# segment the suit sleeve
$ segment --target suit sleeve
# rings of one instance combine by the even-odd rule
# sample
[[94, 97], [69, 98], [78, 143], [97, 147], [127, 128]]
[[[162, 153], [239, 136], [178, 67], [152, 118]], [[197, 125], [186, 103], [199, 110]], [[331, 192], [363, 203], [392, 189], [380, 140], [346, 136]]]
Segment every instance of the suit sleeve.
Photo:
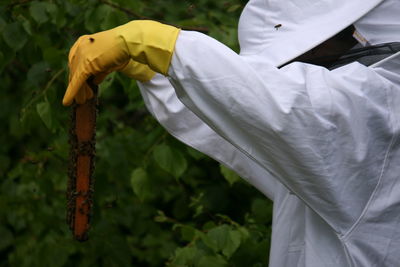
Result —
[[212, 129], [249, 158], [275, 177], [319, 215], [339, 233], [347, 232], [361, 215], [373, 193], [384, 167], [384, 159], [390, 143], [390, 135], [382, 134], [390, 131], [390, 121], [388, 120], [387, 101], [384, 82], [373, 70], [356, 63], [331, 71], [321, 67], [299, 63], [294, 63], [280, 69], [267, 64], [268, 60], [252, 55], [241, 56], [212, 38], [199, 33], [182, 31], [176, 43], [175, 51], [169, 71], [170, 79], [180, 100], [194, 113]]
[[176, 95], [175, 91], [170, 82], [167, 78], [158, 73], [151, 81], [143, 83], [138, 83], [147, 108], [166, 130], [176, 138], [186, 144], [207, 155], [223, 164], [237, 173], [248, 182], [254, 186], [270, 199], [273, 200], [277, 180], [269, 173], [235, 147], [220, 136], [191, 111], [183, 105]]

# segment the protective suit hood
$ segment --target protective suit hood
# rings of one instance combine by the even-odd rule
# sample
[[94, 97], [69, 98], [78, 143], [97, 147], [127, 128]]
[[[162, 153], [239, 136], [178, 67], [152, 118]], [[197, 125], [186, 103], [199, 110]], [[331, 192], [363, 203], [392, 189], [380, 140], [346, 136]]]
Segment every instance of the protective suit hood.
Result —
[[360, 19], [356, 22], [354, 24], [357, 30], [365, 39], [369, 44], [374, 45], [382, 43], [396, 42], [400, 41], [400, 5], [398, 4], [398, 0], [385, 0], [376, 8]]
[[330, 38], [345, 28], [358, 20], [385, 0], [289, 0], [285, 1], [271, 0], [250, 0], [243, 11], [239, 23], [239, 41], [241, 49], [241, 55], [257, 55], [268, 61], [275, 66], [280, 66], [295, 58]]

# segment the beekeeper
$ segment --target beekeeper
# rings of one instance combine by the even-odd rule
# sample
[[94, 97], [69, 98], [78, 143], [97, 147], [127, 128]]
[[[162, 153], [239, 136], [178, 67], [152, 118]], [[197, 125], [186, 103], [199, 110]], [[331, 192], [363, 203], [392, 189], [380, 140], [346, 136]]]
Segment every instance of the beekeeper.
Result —
[[[234, 170], [274, 201], [272, 244], [270, 254], [270, 267], [321, 266], [400, 266], [400, 56], [398, 43], [400, 39], [400, 0], [250, 0], [244, 10], [239, 23], [239, 37], [241, 52], [237, 54], [221, 43], [201, 33], [185, 31], [152, 21], [133, 21], [111, 30], [81, 37], [71, 49], [69, 57], [70, 82], [62, 104], [68, 105], [75, 101], [82, 103], [93, 95], [85, 81], [92, 75], [99, 84], [110, 72], [118, 70], [139, 81], [140, 88], [148, 109], [172, 135], [189, 145], [205, 153]], [[330, 59], [329, 67], [296, 61], [306, 52], [319, 46], [353, 24], [360, 48], [343, 53], [337, 64]]]

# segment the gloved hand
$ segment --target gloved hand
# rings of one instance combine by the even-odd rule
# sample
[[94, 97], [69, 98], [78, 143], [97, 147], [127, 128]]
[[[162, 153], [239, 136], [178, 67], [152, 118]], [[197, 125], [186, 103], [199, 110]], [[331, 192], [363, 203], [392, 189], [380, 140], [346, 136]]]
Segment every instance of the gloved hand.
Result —
[[[69, 54], [69, 61], [70, 75], [69, 84], [63, 99], [63, 105], [70, 105], [75, 98], [77, 103], [83, 103], [94, 95], [89, 86], [87, 86], [86, 81], [89, 77], [94, 76], [94, 83], [99, 83], [110, 73], [117, 70], [120, 70], [129, 76], [144, 81], [149, 80], [154, 75], [150, 70], [167, 75], [168, 70], [179, 31], [179, 29], [171, 26], [148, 20], [136, 20], [110, 30], [80, 37], [72, 47]], [[134, 62], [142, 63], [147, 66], [140, 65]], [[137, 71], [132, 70], [137, 67]]]

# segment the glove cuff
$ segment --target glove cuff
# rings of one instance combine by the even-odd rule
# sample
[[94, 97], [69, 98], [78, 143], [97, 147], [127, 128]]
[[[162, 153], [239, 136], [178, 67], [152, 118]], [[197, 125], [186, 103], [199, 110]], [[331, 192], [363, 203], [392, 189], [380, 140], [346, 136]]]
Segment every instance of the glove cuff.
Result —
[[176, 41], [181, 30], [172, 26], [149, 20], [136, 20], [128, 23], [117, 28], [118, 33], [123, 39], [129, 52], [130, 56], [133, 60], [149, 66], [154, 71], [167, 75], [174, 50]]

